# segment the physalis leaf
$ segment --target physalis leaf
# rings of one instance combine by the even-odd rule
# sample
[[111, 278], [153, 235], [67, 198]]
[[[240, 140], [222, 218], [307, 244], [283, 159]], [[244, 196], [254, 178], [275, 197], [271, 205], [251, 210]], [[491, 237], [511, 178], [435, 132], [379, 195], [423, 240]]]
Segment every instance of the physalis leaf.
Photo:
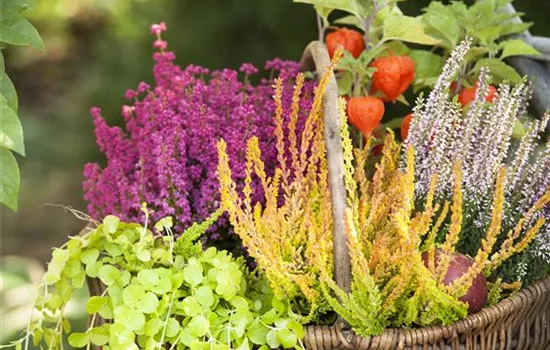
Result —
[[537, 56], [541, 53], [533, 47], [522, 40], [518, 39], [511, 39], [500, 43], [500, 48], [501, 46], [503, 50], [500, 59], [503, 59], [512, 56]]
[[400, 15], [392, 13], [385, 20], [383, 26], [383, 41], [395, 40], [399, 40], [407, 42], [428, 45], [435, 45], [440, 43], [440, 41], [426, 34], [418, 19], [412, 17]]

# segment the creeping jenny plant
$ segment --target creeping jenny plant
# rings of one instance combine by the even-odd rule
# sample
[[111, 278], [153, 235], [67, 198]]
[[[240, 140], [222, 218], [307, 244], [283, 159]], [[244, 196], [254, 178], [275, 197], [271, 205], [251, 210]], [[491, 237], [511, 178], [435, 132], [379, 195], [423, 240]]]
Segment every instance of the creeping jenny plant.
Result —
[[[248, 271], [242, 258], [236, 259], [226, 252], [211, 248], [203, 252], [198, 237], [217, 220], [220, 210], [204, 222], [192, 226], [176, 241], [171, 232], [172, 220], [169, 216], [155, 224], [157, 231], [167, 231], [165, 236], [154, 236], [151, 230], [137, 223], [123, 223], [115, 216], [107, 216], [99, 226], [89, 230], [86, 234], [73, 237], [61, 248], [55, 249], [42, 285], [26, 336], [12, 344], [18, 349], [31, 341], [51, 349], [63, 349], [64, 333], [73, 347], [108, 346], [111, 350], [144, 349], [236, 349], [296, 347], [304, 333], [302, 325], [290, 316], [284, 303], [274, 299], [266, 280], [258, 273]], [[83, 332], [75, 332], [63, 314], [74, 290], [82, 287], [89, 278], [98, 278], [104, 286], [104, 293], [88, 298], [86, 310], [90, 317], [90, 326]]]

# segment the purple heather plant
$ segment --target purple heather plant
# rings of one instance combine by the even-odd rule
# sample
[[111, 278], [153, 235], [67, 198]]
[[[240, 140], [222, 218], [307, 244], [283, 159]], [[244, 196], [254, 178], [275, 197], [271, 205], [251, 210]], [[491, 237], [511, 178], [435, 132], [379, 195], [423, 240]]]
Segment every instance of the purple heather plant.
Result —
[[[157, 37], [153, 45], [158, 51], [154, 53], [154, 76], [156, 84], [152, 86], [142, 82], [135, 90], [128, 90], [124, 96], [133, 103], [122, 107], [125, 128], [108, 126], [98, 107], [91, 108], [98, 146], [105, 155], [107, 162], [104, 168], [95, 163], [85, 165], [83, 186], [89, 214], [97, 220], [112, 213], [125, 221], [144, 221], [144, 214], [140, 209], [143, 201], [152, 211], [152, 221], [171, 216], [176, 220], [174, 233], [180, 233], [192, 223], [206, 219], [218, 206], [217, 151], [216, 144], [222, 136], [226, 141], [232, 169], [237, 179], [245, 179], [245, 158], [246, 141], [254, 135], [258, 137], [260, 146], [268, 171], [274, 172], [277, 157], [273, 135], [276, 106], [273, 97], [273, 78], [263, 79], [255, 86], [249, 82], [249, 77], [260, 71], [250, 63], [243, 64], [240, 69], [245, 81], [238, 80], [239, 72], [228, 69], [213, 71], [192, 64], [184, 69], [174, 64], [175, 54], [166, 51], [167, 43], [160, 38], [167, 25], [163, 23], [151, 26], [151, 32]], [[275, 59], [265, 63], [265, 68], [283, 79], [286, 87], [283, 97], [284, 118], [290, 118], [294, 79], [299, 70], [299, 63]], [[315, 82], [309, 81], [305, 84], [300, 101], [300, 120], [297, 128], [299, 133], [311, 105]], [[262, 198], [260, 183], [253, 183], [257, 199]], [[226, 219], [221, 218], [217, 226], [227, 227]], [[215, 239], [220, 236], [215, 232], [210, 238]]]

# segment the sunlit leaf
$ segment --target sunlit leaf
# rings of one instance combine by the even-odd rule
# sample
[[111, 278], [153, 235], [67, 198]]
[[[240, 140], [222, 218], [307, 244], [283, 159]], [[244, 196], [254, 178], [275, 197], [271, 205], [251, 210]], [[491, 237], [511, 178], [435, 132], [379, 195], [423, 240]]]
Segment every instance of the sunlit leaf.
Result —
[[502, 49], [502, 53], [500, 57], [502, 59], [513, 56], [536, 56], [541, 54], [533, 47], [522, 40], [518, 39], [509, 39], [499, 44]]
[[383, 23], [383, 41], [396, 40], [427, 45], [434, 45], [440, 43], [440, 41], [426, 34], [422, 26], [417, 18], [394, 14], [390, 14]]

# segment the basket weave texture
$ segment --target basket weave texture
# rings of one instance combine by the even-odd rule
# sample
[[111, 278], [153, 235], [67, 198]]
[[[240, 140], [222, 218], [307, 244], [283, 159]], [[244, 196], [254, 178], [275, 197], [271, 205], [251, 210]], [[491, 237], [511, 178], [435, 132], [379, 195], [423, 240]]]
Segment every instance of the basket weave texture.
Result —
[[484, 309], [450, 326], [438, 326], [413, 329], [388, 329], [380, 335], [367, 338], [359, 337], [349, 331], [344, 331], [336, 326], [307, 326], [304, 342], [307, 349], [323, 350], [338, 349], [385, 350], [395, 349], [412, 350], [499, 350], [523, 349], [544, 350], [550, 349], [550, 278], [538, 282], [528, 287], [495, 305]]

